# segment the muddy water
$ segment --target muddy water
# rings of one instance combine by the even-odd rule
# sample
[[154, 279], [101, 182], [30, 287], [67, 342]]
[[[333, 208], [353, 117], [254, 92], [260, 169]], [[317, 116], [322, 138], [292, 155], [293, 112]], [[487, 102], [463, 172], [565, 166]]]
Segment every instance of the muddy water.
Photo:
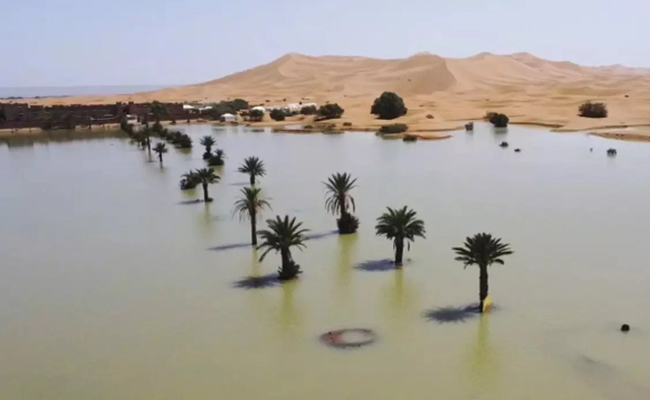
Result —
[[[209, 126], [179, 126], [197, 139], [211, 133], [228, 155], [220, 183], [210, 187], [213, 204], [189, 203], [201, 193], [182, 193], [177, 186], [181, 173], [204, 165], [198, 145], [190, 153], [170, 149], [162, 169], [128, 141], [107, 135], [99, 140], [12, 142], [0, 146], [0, 399], [355, 399], [650, 399], [650, 331], [647, 253], [650, 230], [650, 145], [618, 142], [579, 134], [559, 134], [516, 127], [501, 135], [480, 124], [472, 135], [461, 131], [446, 141], [409, 143], [385, 141], [365, 132], [340, 135], [297, 135], [250, 132], [242, 128], [215, 129]], [[261, 156], [269, 173], [260, 182], [276, 214], [297, 216], [317, 236], [293, 256], [305, 272], [297, 282], [248, 290], [235, 283], [248, 276], [274, 273], [280, 260], [272, 255], [260, 264], [253, 249], [234, 245], [247, 243], [249, 227], [230, 216], [235, 198], [248, 179], [235, 171], [244, 156]], [[516, 253], [491, 270], [490, 290], [497, 310], [481, 318], [456, 312], [478, 298], [478, 271], [455, 262], [451, 248], [480, 230], [490, 232], [510, 243]], [[416, 241], [407, 256], [411, 260], [402, 271], [384, 270], [380, 261], [392, 256], [391, 243], [374, 235], [374, 221], [386, 206], [411, 205], [426, 223], [427, 239]], [[337, 170], [359, 178], [354, 194], [362, 227], [356, 236], [330, 236], [335, 220], [325, 212], [322, 180]], [[323, 332], [348, 327], [374, 328], [379, 340], [371, 346], [347, 351], [327, 348], [317, 339]], [[633, 325], [627, 336], [617, 331], [623, 322]], [[604, 155], [609, 146], [619, 149], [616, 159]], [[511, 144], [507, 150], [497, 146], [505, 139]]]

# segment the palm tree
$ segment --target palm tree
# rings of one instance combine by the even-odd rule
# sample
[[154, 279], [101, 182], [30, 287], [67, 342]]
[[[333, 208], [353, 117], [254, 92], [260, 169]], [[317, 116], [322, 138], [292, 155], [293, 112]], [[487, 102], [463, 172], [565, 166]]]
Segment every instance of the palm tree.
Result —
[[266, 173], [264, 163], [257, 157], [253, 156], [245, 159], [243, 165], [237, 170], [241, 173], [245, 173], [250, 175], [250, 184], [251, 186], [255, 185], [256, 176], [263, 177]]
[[226, 158], [224, 150], [219, 148], [215, 150], [214, 154], [211, 154], [208, 159], [208, 165], [212, 167], [217, 166], [223, 166], [225, 163], [224, 159]]
[[146, 139], [142, 132], [143, 131], [135, 131], [132, 135], [132, 140], [136, 143], [137, 143], [140, 148], [144, 150], [146, 147]]
[[150, 106], [150, 110], [153, 116], [155, 121], [159, 124], [161, 119], [163, 116], [167, 116], [169, 114], [169, 110], [167, 108], [165, 104], [161, 103], [158, 101], [154, 100], [151, 104]]
[[235, 203], [235, 208], [233, 212], [239, 214], [240, 220], [248, 218], [251, 224], [251, 241], [253, 246], [257, 246], [257, 232], [256, 227], [257, 219], [257, 215], [262, 212], [264, 208], [271, 208], [269, 202], [261, 194], [261, 188], [250, 187], [252, 188], [244, 188], [239, 191], [243, 194]]
[[197, 169], [195, 172], [197, 182], [201, 184], [203, 188], [204, 198], [205, 203], [213, 201], [208, 194], [208, 184], [216, 183], [220, 180], [220, 176], [216, 175], [212, 169], [206, 168], [201, 169]]
[[168, 152], [168, 148], [167, 150], [165, 143], [160, 142], [159, 141], [153, 149], [154, 152], [158, 154], [158, 157], [160, 162], [161, 168], [163, 164], [163, 154]]
[[355, 185], [357, 178], [353, 179], [350, 173], [337, 173], [329, 177], [327, 182], [324, 182], [328, 195], [325, 202], [325, 206], [327, 211], [335, 215], [340, 214], [340, 218], [337, 221], [339, 232], [341, 234], [349, 234], [357, 231], [359, 223], [358, 219], [349, 213], [350, 205], [353, 211], [356, 211], [355, 199], [348, 193], [357, 186]]
[[418, 236], [424, 238], [425, 231], [424, 222], [416, 217], [416, 212], [406, 206], [397, 210], [387, 207], [388, 212], [383, 214], [379, 217], [375, 228], [378, 236], [384, 236], [388, 239], [393, 241], [393, 246], [395, 250], [395, 265], [399, 267], [403, 264], [404, 239], [412, 242]]
[[258, 247], [258, 249], [265, 249], [260, 258], [261, 262], [269, 252], [273, 250], [280, 253], [282, 262], [280, 269], [278, 271], [280, 280], [289, 280], [295, 278], [300, 272], [300, 266], [293, 261], [291, 253], [291, 248], [296, 247], [300, 249], [304, 248], [305, 234], [309, 230], [301, 228], [303, 222], [296, 222], [296, 218], [289, 219], [289, 216], [281, 217], [276, 215], [276, 218], [267, 220], [268, 230], [262, 230], [258, 233], [263, 241]]
[[216, 142], [212, 136], [207, 135], [207, 136], [202, 137], [200, 140], [200, 144], [205, 147], [205, 151], [203, 155], [203, 159], [206, 160], [210, 158], [211, 156], [211, 149], [216, 143]]
[[143, 129], [140, 132], [143, 138], [144, 142], [144, 144], [148, 150], [149, 158], [151, 158], [151, 137], [153, 133], [152, 129], [147, 126]]
[[181, 190], [188, 190], [196, 188], [199, 182], [198, 181], [195, 171], [190, 171], [187, 173], [183, 174], [180, 182], [180, 186]]
[[467, 237], [462, 247], [454, 247], [453, 250], [457, 255], [455, 260], [463, 262], [465, 267], [472, 265], [478, 265], [480, 273], [479, 281], [480, 312], [483, 312], [484, 302], [488, 295], [488, 267], [495, 263], [503, 265], [504, 261], [500, 258], [507, 255], [513, 254], [509, 244], [501, 243], [501, 238], [496, 238], [487, 233], [480, 233], [471, 237]]

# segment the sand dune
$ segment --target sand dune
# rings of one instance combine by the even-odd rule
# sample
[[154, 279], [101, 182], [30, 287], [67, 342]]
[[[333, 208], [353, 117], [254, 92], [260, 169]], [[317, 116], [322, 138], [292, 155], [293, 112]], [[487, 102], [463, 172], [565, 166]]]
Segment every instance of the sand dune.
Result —
[[[394, 91], [405, 99], [409, 113], [398, 120], [418, 130], [436, 130], [442, 127], [457, 127], [451, 121], [481, 118], [487, 110], [505, 112], [513, 122], [559, 126], [564, 130], [592, 129], [604, 126], [650, 125], [650, 69], [624, 67], [620, 65], [588, 67], [565, 61], [550, 61], [525, 53], [498, 55], [483, 53], [467, 58], [444, 58], [428, 53], [419, 53], [404, 59], [377, 59], [365, 57], [331, 56], [313, 56], [291, 53], [267, 64], [208, 82], [153, 92], [119, 96], [92, 96], [57, 99], [41, 99], [33, 102], [43, 104], [98, 103], [120, 101], [183, 101], [210, 102], [241, 97], [253, 103], [276, 105], [297, 101], [338, 102], [347, 110], [339, 123], [351, 122], [356, 126], [370, 128], [383, 124], [368, 113], [372, 100], [384, 91]], [[611, 110], [607, 119], [587, 120], [577, 117], [577, 106], [586, 100], [604, 101]], [[435, 119], [427, 119], [426, 114], [432, 114]]]

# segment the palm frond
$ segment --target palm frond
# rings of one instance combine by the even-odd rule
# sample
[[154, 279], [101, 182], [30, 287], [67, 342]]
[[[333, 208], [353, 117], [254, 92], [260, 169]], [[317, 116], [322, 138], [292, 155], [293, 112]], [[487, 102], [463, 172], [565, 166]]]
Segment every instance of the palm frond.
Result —
[[480, 233], [471, 237], [467, 237], [462, 247], [455, 247], [451, 249], [457, 254], [455, 260], [463, 262], [465, 267], [472, 265], [477, 265], [485, 267], [495, 264], [505, 264], [501, 257], [513, 254], [509, 244], [502, 243], [500, 238], [496, 238], [487, 233]]
[[277, 216], [273, 219], [266, 220], [267, 225], [267, 229], [258, 232], [258, 236], [262, 239], [262, 243], [257, 248], [265, 250], [263, 257], [271, 250], [276, 252], [289, 251], [291, 247], [296, 247], [300, 249], [304, 248], [305, 234], [310, 230], [302, 228], [302, 222], [297, 222], [294, 216], [291, 220], [288, 215], [283, 217]]
[[383, 214], [377, 219], [376, 232], [377, 236], [384, 236], [388, 239], [406, 239], [413, 242], [416, 237], [425, 238], [426, 231], [423, 220], [417, 218], [417, 214], [414, 210], [410, 209], [406, 206], [400, 209], [393, 209], [387, 206], [387, 212]]
[[203, 169], [198, 169], [194, 171], [195, 176], [198, 181], [202, 184], [210, 184], [219, 182], [220, 176], [215, 174], [213, 170], [208, 168], [201, 168]]
[[327, 211], [335, 215], [338, 214], [342, 214], [349, 209], [348, 208], [351, 204], [353, 211], [356, 211], [356, 205], [353, 197], [348, 193], [355, 188], [357, 179], [352, 179], [351, 173], [335, 173], [329, 177], [327, 181], [322, 183], [326, 186], [326, 194], [325, 207]]
[[201, 138], [199, 143], [203, 146], [207, 148], [209, 148], [215, 145], [216, 143], [215, 139], [211, 136], [207, 135], [208, 136], [204, 136]]
[[264, 163], [257, 157], [253, 156], [245, 159], [243, 164], [238, 168], [238, 172], [263, 177], [266, 173]]
[[242, 196], [235, 202], [235, 206], [233, 211], [233, 215], [238, 214], [241, 221], [252, 218], [252, 216], [258, 214], [266, 208], [271, 209], [270, 204], [267, 199], [262, 196], [262, 188], [247, 187], [240, 190]]

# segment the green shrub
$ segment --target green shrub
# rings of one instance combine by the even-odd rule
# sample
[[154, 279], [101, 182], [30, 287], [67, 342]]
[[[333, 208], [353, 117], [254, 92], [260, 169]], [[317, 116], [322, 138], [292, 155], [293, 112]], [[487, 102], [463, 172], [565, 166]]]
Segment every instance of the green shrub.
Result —
[[408, 126], [406, 124], [396, 123], [395, 124], [385, 125], [381, 126], [379, 132], [385, 134], [396, 134], [405, 132], [408, 130]]
[[493, 127], [502, 128], [507, 127], [509, 122], [509, 118], [504, 114], [497, 113], [493, 113], [491, 116], [489, 121], [495, 126]]
[[300, 114], [307, 115], [315, 115], [318, 111], [317, 107], [312, 105], [310, 106], [305, 106], [301, 108], [300, 113]]
[[327, 104], [320, 107], [318, 111], [318, 115], [323, 119], [333, 119], [340, 118], [343, 114], [345, 110], [336, 103], [331, 104]]
[[603, 103], [593, 103], [589, 101], [582, 104], [579, 108], [579, 114], [581, 117], [594, 118], [606, 118], [608, 114], [607, 106]]
[[283, 110], [279, 109], [273, 109], [270, 113], [270, 117], [275, 121], [284, 121], [285, 119], [285, 114]]
[[162, 124], [158, 121], [157, 121], [153, 124], [152, 128], [153, 132], [159, 134], [162, 132], [163, 128]]
[[192, 139], [186, 134], [181, 134], [176, 143], [179, 148], [186, 149], [192, 148]]
[[385, 92], [373, 102], [370, 113], [378, 116], [379, 119], [391, 120], [407, 114], [407, 109], [402, 98], [393, 92]]
[[258, 109], [254, 109], [249, 112], [249, 120], [255, 122], [263, 121], [264, 113], [262, 110]]
[[487, 111], [483, 118], [483, 120], [487, 121], [491, 121], [492, 117], [497, 113], [491, 111]]

